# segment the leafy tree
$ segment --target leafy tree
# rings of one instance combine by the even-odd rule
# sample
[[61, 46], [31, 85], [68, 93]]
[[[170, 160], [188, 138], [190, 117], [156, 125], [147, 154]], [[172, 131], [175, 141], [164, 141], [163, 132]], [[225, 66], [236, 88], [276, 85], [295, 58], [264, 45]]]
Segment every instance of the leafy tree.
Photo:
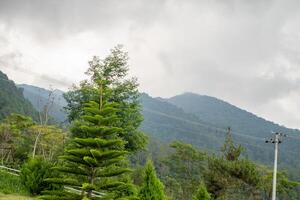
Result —
[[[63, 150], [65, 144], [67, 139], [67, 135], [59, 128], [55, 126], [51, 125], [34, 125], [29, 128], [27, 141], [28, 140], [30, 142], [31, 146], [31, 154], [33, 159], [35, 155], [42, 156], [45, 160], [52, 161], [57, 160], [58, 156], [62, 154]], [[37, 139], [38, 137], [38, 141], [37, 143]]]
[[209, 193], [206, 188], [206, 187], [204, 183], [201, 183], [197, 191], [196, 195], [193, 196], [193, 200], [211, 200], [211, 197]]
[[[287, 174], [282, 171], [278, 171], [277, 174], [277, 194], [278, 198], [283, 199], [296, 200], [297, 198], [297, 193], [295, 189], [300, 187], [300, 183], [299, 182], [291, 181], [287, 176]], [[260, 167], [261, 172], [262, 170], [261, 185], [261, 189], [263, 192], [263, 197], [266, 199], [271, 199], [272, 193], [272, 189], [273, 171], [265, 167]]]
[[34, 123], [31, 118], [18, 114], [12, 114], [4, 119], [0, 126], [0, 137], [1, 163], [7, 165], [16, 167], [20, 165], [24, 161], [28, 158], [28, 153], [30, 150], [30, 143], [27, 142], [28, 130]]
[[[168, 167], [167, 173], [170, 178], [166, 179], [165, 185], [176, 185], [174, 179], [179, 184], [182, 191], [182, 196], [186, 199], [191, 199], [193, 194], [195, 193], [200, 183], [202, 172], [204, 172], [206, 155], [202, 152], [196, 149], [191, 145], [176, 141], [170, 144], [174, 151], [170, 156], [163, 160], [164, 164]], [[179, 191], [177, 187], [173, 188], [173, 193], [175, 192], [179, 195], [178, 191]], [[181, 199], [181, 195], [179, 196], [174, 196], [174, 199]], [[172, 183], [168, 183], [167, 181], [172, 181]]]
[[119, 111], [119, 104], [114, 102], [109, 102], [101, 96], [108, 93], [108, 88], [102, 88], [101, 83], [99, 88], [101, 91], [99, 99], [99, 103], [92, 101], [85, 104], [83, 116], [76, 122], [71, 130], [72, 134], [77, 137], [72, 139], [69, 147], [65, 150], [65, 154], [62, 158], [63, 165], [55, 168], [59, 171], [64, 173], [69, 176], [55, 179], [50, 179], [51, 182], [80, 189], [83, 193], [76, 195], [66, 191], [54, 191], [46, 192], [43, 198], [50, 199], [54, 197], [68, 199], [94, 199], [93, 192], [97, 190], [103, 192], [105, 198], [111, 199], [124, 198], [122, 195], [133, 196], [134, 194], [130, 192], [131, 183], [115, 178], [131, 170], [124, 167], [122, 163], [127, 153], [124, 149], [124, 142], [119, 136], [124, 129], [118, 127], [120, 119], [117, 114]]
[[166, 198], [165, 194], [164, 193], [164, 186], [157, 177], [156, 174], [154, 167], [154, 166], [151, 160], [148, 160], [145, 167], [144, 178], [144, 183], [139, 193], [139, 196], [140, 200], [165, 200]]
[[208, 165], [204, 175], [205, 182], [207, 187], [213, 198], [218, 199], [257, 199], [259, 191], [260, 181], [260, 174], [257, 168], [256, 164], [247, 159], [241, 158], [240, 157], [243, 147], [240, 145], [235, 145], [230, 132], [230, 127], [228, 133], [226, 137], [224, 145], [221, 149], [222, 153], [223, 153], [221, 157], [211, 156], [208, 160]]
[[79, 86], [74, 86], [72, 90], [66, 93], [64, 96], [67, 102], [66, 111], [67, 109], [69, 121], [73, 121], [79, 118], [83, 112], [84, 103], [92, 100], [97, 102], [99, 97], [99, 92], [98, 85], [100, 81], [105, 87], [110, 88], [111, 92], [103, 97], [105, 101], [118, 103], [120, 107], [120, 111], [116, 113], [120, 119], [119, 122], [121, 128], [123, 128], [123, 132], [119, 135], [126, 141], [125, 148], [129, 151], [136, 151], [144, 148], [146, 141], [146, 137], [138, 128], [142, 121], [142, 116], [140, 112], [140, 104], [138, 98], [139, 96], [137, 79], [133, 78], [131, 79], [127, 78], [128, 74], [128, 54], [122, 50], [122, 46], [118, 46], [111, 50], [111, 54], [102, 60], [95, 56], [89, 63], [90, 66], [86, 73], [90, 78], [90, 80], [83, 80]]

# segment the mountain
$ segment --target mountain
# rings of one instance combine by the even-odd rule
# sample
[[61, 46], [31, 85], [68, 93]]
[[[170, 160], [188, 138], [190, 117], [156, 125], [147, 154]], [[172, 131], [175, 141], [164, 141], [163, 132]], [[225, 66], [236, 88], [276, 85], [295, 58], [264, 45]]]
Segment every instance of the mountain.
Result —
[[7, 75], [0, 71], [0, 121], [12, 113], [17, 113], [19, 114], [31, 116], [32, 118], [37, 120], [38, 116], [37, 112], [32, 105], [28, 100], [24, 98], [22, 89], [18, 88], [17, 87], [13, 81], [8, 79]]
[[[249, 112], [216, 98], [190, 93], [186, 93], [166, 99], [160, 98], [154, 98], [142, 92], [140, 99], [142, 106], [142, 113], [145, 118], [140, 128], [149, 135], [164, 142], [170, 142], [174, 140], [178, 140], [189, 143], [212, 152], [219, 152], [228, 131], [227, 127], [231, 127], [231, 132], [236, 142], [242, 144], [246, 149], [244, 156], [265, 164], [272, 164], [274, 151], [273, 145], [269, 144], [265, 144], [265, 139], [272, 137], [271, 131], [276, 131], [285, 133], [289, 136], [280, 146], [280, 166], [289, 168], [291, 171], [297, 168], [300, 164], [300, 159], [297, 152], [300, 152], [300, 130], [289, 129], [259, 117]], [[49, 91], [34, 86], [24, 85], [20, 85], [24, 90], [25, 97], [29, 99], [39, 110], [36, 103], [38, 98], [48, 99]], [[66, 116], [62, 109], [66, 103], [62, 96], [63, 92], [59, 91], [55, 91], [54, 109], [52, 115], [55, 116], [57, 121], [64, 120]]]
[[259, 117], [249, 112], [232, 105], [228, 103], [213, 97], [206, 96], [189, 93], [185, 93], [168, 99], [157, 98], [153, 98], [146, 94], [141, 94], [141, 100], [143, 107], [144, 122], [141, 127], [146, 133], [164, 141], [169, 142], [173, 140], [180, 140], [214, 152], [219, 152], [228, 131], [227, 127], [231, 127], [231, 133], [235, 141], [243, 145], [246, 150], [243, 155], [264, 164], [272, 164], [274, 153], [274, 148], [272, 144], [266, 144], [264, 141], [272, 136], [271, 131], [276, 131], [288, 134], [288, 136], [280, 146], [280, 152], [279, 150], [280, 160], [279, 165], [293, 171], [299, 167], [300, 163], [300, 159], [298, 155], [300, 151], [300, 130], [289, 129]]
[[[49, 114], [53, 117], [55, 121], [60, 122], [65, 122], [67, 118], [66, 114], [63, 109], [63, 108], [66, 104], [66, 102], [64, 98], [63, 99], [63, 94], [64, 92], [60, 90], [52, 90], [54, 91], [47, 90], [43, 88], [38, 87], [24, 84], [17, 85], [19, 86], [17, 87], [22, 88], [24, 96], [32, 103], [36, 110], [40, 111], [44, 109], [44, 107], [47, 103], [52, 102]], [[49, 100], [49, 98], [50, 93], [51, 94], [51, 98]]]

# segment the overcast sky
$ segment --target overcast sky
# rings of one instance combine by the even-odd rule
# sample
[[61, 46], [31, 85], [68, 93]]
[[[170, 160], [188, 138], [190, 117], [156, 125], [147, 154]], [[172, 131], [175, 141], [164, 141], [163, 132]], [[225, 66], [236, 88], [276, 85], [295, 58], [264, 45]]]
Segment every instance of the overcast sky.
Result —
[[287, 126], [300, 128], [300, 1], [278, 0], [144, 0], [45, 0], [0, 0], [0, 69], [18, 83], [25, 83], [45, 87], [52, 86], [66, 91], [73, 83], [77, 83], [84, 78], [84, 73], [88, 66], [87, 62], [95, 55], [103, 59], [116, 44], [123, 44], [130, 55], [130, 74], [139, 78], [140, 90], [154, 96], [168, 97], [188, 91], [217, 97], [268, 119]]

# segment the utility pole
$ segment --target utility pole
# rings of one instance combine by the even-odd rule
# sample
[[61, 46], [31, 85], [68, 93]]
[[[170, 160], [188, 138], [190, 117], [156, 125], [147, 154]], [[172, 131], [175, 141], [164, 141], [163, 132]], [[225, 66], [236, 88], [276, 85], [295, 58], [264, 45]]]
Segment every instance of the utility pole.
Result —
[[288, 135], [276, 132], [273, 138], [270, 139], [265, 141], [267, 143], [273, 143], [275, 147], [274, 159], [274, 163], [273, 178], [272, 195], [272, 200], [276, 200], [276, 191], [277, 175], [277, 168], [278, 152], [278, 145], [283, 142], [283, 137], [285, 137]]

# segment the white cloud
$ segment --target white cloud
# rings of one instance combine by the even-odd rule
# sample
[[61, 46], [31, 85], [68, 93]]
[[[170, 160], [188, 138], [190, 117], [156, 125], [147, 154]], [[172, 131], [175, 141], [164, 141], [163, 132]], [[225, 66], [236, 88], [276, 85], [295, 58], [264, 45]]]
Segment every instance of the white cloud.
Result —
[[119, 43], [124, 44], [130, 55], [131, 74], [139, 78], [141, 90], [156, 96], [170, 96], [186, 91], [190, 91], [215, 96], [247, 109], [254, 113], [288, 126], [300, 128], [300, 120], [297, 116], [300, 105], [299, 97], [300, 63], [300, 25], [299, 2], [291, 0], [287, 1], [272, 0], [236, 1], [232, 0], [226, 1], [215, 0], [185, 1], [174, 0], [158, 1], [90, 1], [48, 1], [44, 2], [36, 1], [0, 1], [0, 68], [7, 72], [11, 78], [17, 81], [47, 87], [51, 81], [52, 86], [66, 90], [71, 83], [80, 81], [87, 66], [87, 61], [94, 55], [104, 57], [112, 47]]

